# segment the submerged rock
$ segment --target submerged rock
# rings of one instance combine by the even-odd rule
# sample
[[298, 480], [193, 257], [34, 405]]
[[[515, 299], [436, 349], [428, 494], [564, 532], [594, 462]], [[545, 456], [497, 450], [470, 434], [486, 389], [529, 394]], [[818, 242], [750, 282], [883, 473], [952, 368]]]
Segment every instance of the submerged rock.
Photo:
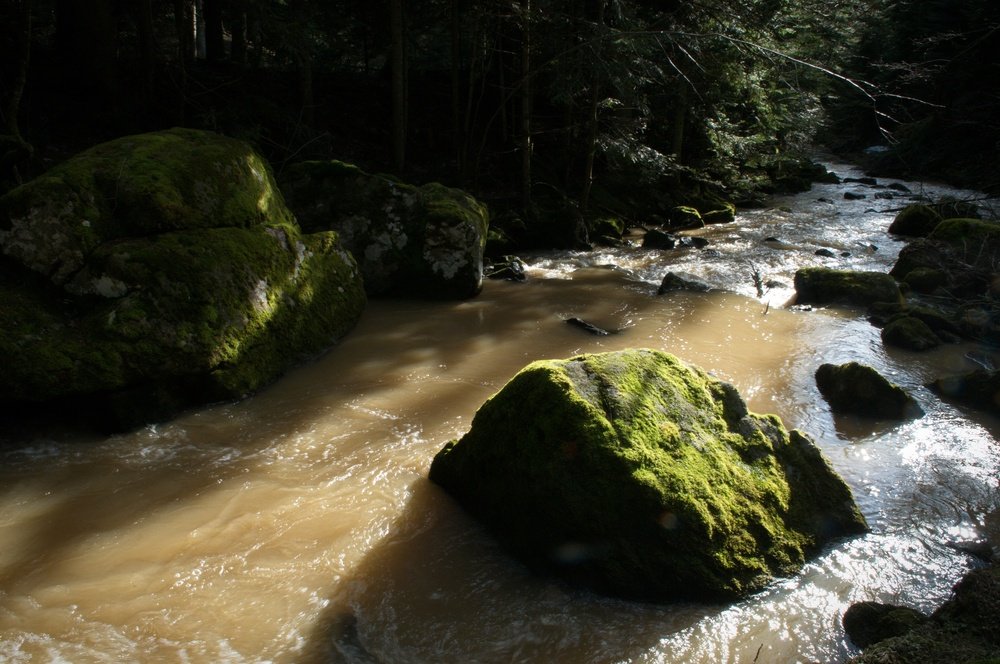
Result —
[[850, 362], [842, 365], [822, 364], [815, 373], [815, 379], [820, 392], [830, 405], [831, 409], [834, 413], [847, 413], [870, 417], [893, 419], [907, 419], [921, 416], [924, 414], [917, 402], [900, 387], [888, 381], [873, 368], [854, 362]]
[[735, 389], [665, 353], [649, 350], [627, 350], [531, 363], [479, 409], [466, 436], [447, 444], [434, 458], [429, 476], [497, 536], [505, 547], [532, 567], [548, 570], [601, 592], [625, 597], [661, 600], [686, 597], [733, 598], [759, 590], [773, 577], [794, 573], [827, 539], [867, 529], [850, 491], [807, 436], [797, 431], [787, 431], [777, 417], [750, 413]]
[[0, 402], [26, 404], [54, 401], [88, 411], [106, 428], [123, 428], [162, 417], [191, 404], [238, 397], [260, 388], [301, 358], [322, 351], [354, 326], [366, 302], [356, 264], [332, 232], [303, 234], [286, 207], [265, 161], [244, 143], [207, 132], [177, 129], [116, 139], [83, 152], [0, 199], [0, 295], [5, 307], [0, 323], [0, 350], [5, 366], [0, 375]]
[[392, 294], [434, 298], [467, 298], [478, 294], [482, 287], [484, 254], [489, 222], [486, 208], [465, 192], [434, 183], [418, 186], [402, 183], [389, 176], [367, 174], [355, 166], [337, 161], [308, 161], [291, 165], [282, 175], [281, 186], [303, 228], [309, 230], [336, 230], [359, 263], [368, 294]]
[[868, 306], [878, 302], [901, 302], [902, 296], [894, 277], [886, 274], [873, 272], [838, 270], [816, 267], [798, 269], [794, 277], [797, 304], [826, 304], [835, 303], [860, 306]]

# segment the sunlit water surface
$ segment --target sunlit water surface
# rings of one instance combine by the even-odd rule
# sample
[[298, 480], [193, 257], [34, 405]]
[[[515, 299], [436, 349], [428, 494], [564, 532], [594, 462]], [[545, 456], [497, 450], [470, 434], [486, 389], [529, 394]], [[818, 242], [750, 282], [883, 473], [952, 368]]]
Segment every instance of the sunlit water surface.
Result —
[[[943, 403], [921, 385], [932, 379], [974, 369], [966, 353], [996, 350], [965, 343], [922, 354], [884, 349], [877, 332], [857, 310], [788, 310], [793, 272], [804, 264], [887, 271], [901, 246], [884, 231], [905, 198], [874, 200], [875, 189], [858, 185], [819, 185], [810, 192], [777, 200], [778, 209], [741, 213], [737, 223], [697, 231], [712, 243], [704, 250], [651, 251], [631, 248], [531, 256], [528, 283], [489, 282], [480, 297], [461, 303], [372, 302], [357, 329], [334, 349], [247, 401], [208, 408], [127, 435], [87, 439], [53, 431], [33, 435], [0, 453], [0, 661], [7, 662], [776, 662], [842, 662], [856, 652], [846, 640], [839, 619], [850, 602], [872, 599], [932, 609], [976, 561], [954, 545], [985, 537], [998, 544], [999, 419]], [[872, 528], [870, 535], [832, 543], [798, 575], [731, 606], [638, 604], [598, 597], [532, 576], [500, 550], [426, 475], [431, 458], [448, 440], [464, 434], [477, 407], [530, 360], [628, 347], [651, 347], [671, 352], [735, 384], [754, 411], [773, 412], [812, 435], [852, 488]], [[912, 392], [928, 414], [904, 424], [833, 418], [814, 385], [813, 372], [822, 362], [868, 363]], [[668, 269], [690, 272], [720, 288], [716, 292], [656, 295], [657, 284]], [[562, 322], [571, 316], [619, 333], [595, 337]], [[865, 201], [843, 201], [845, 189], [869, 194]], [[847, 166], [833, 165], [842, 176], [858, 175]], [[770, 284], [759, 294], [753, 274]], [[836, 258], [813, 255], [825, 246]]]

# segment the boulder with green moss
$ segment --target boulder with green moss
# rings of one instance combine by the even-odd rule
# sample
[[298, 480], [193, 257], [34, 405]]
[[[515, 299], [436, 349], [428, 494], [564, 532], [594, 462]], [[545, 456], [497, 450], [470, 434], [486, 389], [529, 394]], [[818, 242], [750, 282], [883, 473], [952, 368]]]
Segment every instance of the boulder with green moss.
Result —
[[792, 574], [830, 538], [864, 531], [867, 527], [849, 491], [808, 437], [797, 431], [787, 431], [777, 417], [750, 413], [735, 388], [659, 350], [627, 350], [531, 363], [479, 409], [466, 436], [447, 444], [433, 459], [429, 476], [497, 536], [505, 547], [530, 566], [551, 571], [600, 592], [632, 598], [663, 600], [675, 598], [735, 598], [758, 590], [776, 576]]
[[892, 234], [907, 236], [922, 237], [929, 235], [942, 220], [941, 215], [931, 206], [920, 204], [914, 204], [907, 206], [897, 213], [888, 230]]
[[853, 643], [860, 648], [864, 648], [884, 640], [905, 634], [926, 621], [927, 616], [909, 607], [866, 601], [852, 604], [844, 614], [842, 621], [845, 631]]
[[955, 297], [975, 297], [995, 293], [997, 268], [1000, 263], [1000, 222], [968, 218], [954, 218], [941, 221], [926, 238], [919, 238], [902, 249], [890, 274], [902, 280], [910, 280], [912, 275], [918, 271], [935, 270], [939, 273], [937, 287]]
[[840, 365], [822, 364], [815, 373], [815, 379], [820, 392], [830, 405], [832, 412], [853, 414], [869, 417], [893, 419], [905, 419], [923, 416], [923, 411], [914, 399], [900, 387], [890, 382], [874, 369], [856, 362], [851, 362]]
[[932, 664], [995, 664], [1000, 661], [1000, 602], [1000, 568], [993, 566], [970, 572], [955, 586], [952, 597], [925, 620], [915, 620], [912, 629], [895, 636], [877, 642], [864, 650], [863, 654], [851, 660], [849, 664], [884, 664], [907, 663]]
[[883, 273], [832, 269], [816, 267], [799, 268], [794, 277], [797, 304], [842, 304], [858, 306], [869, 306], [873, 304], [886, 302], [897, 303], [902, 301], [902, 296], [894, 277]]
[[81, 153], [0, 199], [0, 307], [0, 352], [6, 365], [0, 377], [0, 402], [15, 403], [64, 402], [98, 404], [103, 426], [130, 426], [194, 403], [239, 397], [273, 380], [293, 363], [326, 348], [353, 327], [366, 303], [359, 271], [333, 232], [303, 234], [283, 201], [266, 163], [247, 144], [207, 132], [176, 129], [116, 139]]
[[466, 193], [434, 183], [418, 186], [403, 183], [389, 176], [369, 174], [352, 165], [336, 161], [308, 161], [292, 165], [282, 174], [281, 185], [289, 204], [305, 230], [335, 230], [359, 263], [368, 293], [375, 295], [389, 294], [435, 298], [466, 298], [476, 295], [482, 288], [484, 248], [486, 244], [489, 220], [486, 208]]
[[909, 350], [920, 351], [928, 350], [941, 345], [942, 341], [926, 322], [914, 316], [904, 315], [890, 320], [881, 331], [881, 338], [885, 344]]

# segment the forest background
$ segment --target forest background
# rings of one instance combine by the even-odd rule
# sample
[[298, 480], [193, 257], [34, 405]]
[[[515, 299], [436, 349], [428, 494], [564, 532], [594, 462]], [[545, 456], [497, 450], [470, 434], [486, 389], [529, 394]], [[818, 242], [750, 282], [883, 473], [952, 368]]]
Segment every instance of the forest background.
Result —
[[553, 246], [583, 244], [605, 223], [645, 222], [674, 206], [708, 198], [751, 205], [769, 193], [804, 189], [817, 172], [808, 162], [817, 145], [861, 160], [876, 173], [935, 178], [1000, 192], [1000, 4], [989, 0], [454, 0], [4, 0], [0, 6], [0, 194], [92, 144], [123, 135], [177, 126], [210, 129], [248, 141], [269, 159], [276, 171], [303, 159], [339, 159], [415, 182], [437, 181], [464, 188], [491, 205], [495, 227], [525, 244]]

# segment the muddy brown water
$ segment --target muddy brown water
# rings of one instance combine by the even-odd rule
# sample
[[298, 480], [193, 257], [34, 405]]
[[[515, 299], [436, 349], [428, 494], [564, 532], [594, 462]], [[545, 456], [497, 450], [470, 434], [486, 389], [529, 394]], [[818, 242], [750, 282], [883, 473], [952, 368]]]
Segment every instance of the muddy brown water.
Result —
[[[951, 345], [924, 355], [883, 348], [878, 333], [858, 311], [828, 308], [800, 312], [786, 307], [795, 268], [804, 264], [887, 270], [901, 247], [884, 232], [904, 197], [876, 200], [870, 186], [828, 185], [776, 201], [776, 209], [741, 213], [737, 223], [703, 229], [709, 248], [658, 252], [633, 248], [528, 256], [528, 283], [488, 282], [479, 298], [459, 303], [372, 301], [356, 330], [322, 357], [293, 371], [265, 391], [242, 402], [205, 408], [128, 434], [102, 438], [49, 430], [23, 437], [0, 453], [0, 656], [3, 662], [738, 662], [839, 662], [854, 653], [839, 623], [850, 602], [872, 599], [931, 609], [976, 561], [955, 544], [997, 535], [1000, 418], [942, 403], [921, 385], [933, 378], [975, 369], [967, 354], [997, 352], [975, 344]], [[754, 411], [772, 412], [812, 435], [852, 488], [873, 530], [869, 535], [832, 543], [793, 578], [776, 580], [767, 590], [732, 605], [630, 603], [590, 595], [532, 575], [510, 559], [426, 476], [430, 459], [448, 440], [462, 435], [479, 405], [530, 360], [630, 347], [651, 347], [671, 352], [736, 385]], [[928, 415], [903, 424], [833, 418], [811, 377], [820, 363], [850, 361], [869, 363], [915, 394]], [[658, 282], [667, 269], [688, 271], [720, 288], [717, 292], [656, 295]], [[619, 333], [599, 338], [562, 322], [574, 316]], [[867, 193], [866, 200], [843, 201], [847, 190]], [[752, 277], [756, 273], [771, 285], [759, 294]], [[830, 165], [842, 175], [858, 175], [844, 164]], [[817, 248], [831, 248], [837, 258], [815, 256]]]

